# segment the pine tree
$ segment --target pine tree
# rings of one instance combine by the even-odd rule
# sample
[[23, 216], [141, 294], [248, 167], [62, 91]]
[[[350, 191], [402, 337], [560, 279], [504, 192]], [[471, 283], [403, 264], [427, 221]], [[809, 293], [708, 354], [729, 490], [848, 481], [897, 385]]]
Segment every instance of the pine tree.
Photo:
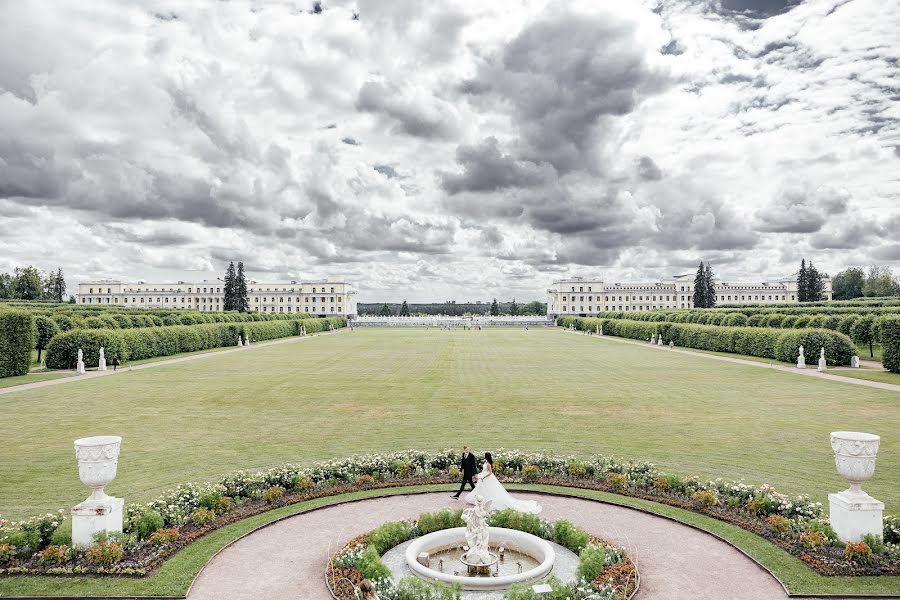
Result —
[[66, 291], [66, 285], [61, 267], [58, 267], [54, 282], [54, 301], [63, 303]]
[[499, 307], [498, 302], [496, 298], [494, 298], [491, 305], [490, 310], [490, 315], [493, 316], [498, 316], [499, 314]]
[[380, 316], [382, 316], [387, 317], [392, 316], [392, 311], [390, 307], [387, 303], [384, 303], [381, 308], [380, 311]]
[[511, 303], [509, 307], [509, 314], [512, 316], [517, 316], [519, 313], [519, 308], [516, 302], [515, 298], [513, 298]]
[[811, 261], [807, 269], [807, 285], [806, 296], [808, 301], [818, 301], [822, 299], [824, 292], [824, 280], [823, 276], [815, 267]]
[[409, 317], [410, 313], [408, 305], [406, 300], [403, 300], [400, 310], [400, 316], [405, 317]]
[[236, 273], [233, 261], [232, 260], [227, 268], [224, 280], [224, 290], [223, 311], [230, 311], [237, 310], [236, 303]]
[[705, 308], [711, 308], [715, 307], [716, 303], [715, 278], [711, 265], [711, 263], [707, 263], [705, 269], [704, 275], [705, 297], [706, 304]]
[[805, 259], [802, 259], [800, 268], [797, 279], [797, 298], [799, 302], [804, 302], [808, 300], [807, 292], [808, 288], [807, 275], [807, 271]]
[[703, 262], [701, 260], [694, 280], [693, 303], [695, 308], [706, 308], [706, 300], [707, 288], [705, 282], [706, 273], [705, 271]]
[[241, 312], [249, 312], [249, 303], [247, 287], [244, 271], [243, 261], [239, 261], [235, 280], [235, 309]]

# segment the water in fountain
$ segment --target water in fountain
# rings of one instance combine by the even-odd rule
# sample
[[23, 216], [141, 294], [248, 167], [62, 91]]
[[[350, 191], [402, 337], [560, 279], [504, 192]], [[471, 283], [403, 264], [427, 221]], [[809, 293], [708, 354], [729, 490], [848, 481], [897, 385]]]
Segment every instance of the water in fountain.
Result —
[[[504, 549], [503, 558], [490, 568], [490, 574], [477, 576], [496, 576], [515, 575], [534, 568], [541, 563], [531, 556], [509, 549]], [[460, 560], [465, 551], [461, 548], [455, 547], [441, 550], [431, 551], [429, 567], [444, 573], [464, 576], [468, 575], [466, 565]], [[490, 551], [497, 556], [501, 555], [499, 547], [491, 547]], [[443, 569], [440, 568], [440, 560], [443, 560]]]

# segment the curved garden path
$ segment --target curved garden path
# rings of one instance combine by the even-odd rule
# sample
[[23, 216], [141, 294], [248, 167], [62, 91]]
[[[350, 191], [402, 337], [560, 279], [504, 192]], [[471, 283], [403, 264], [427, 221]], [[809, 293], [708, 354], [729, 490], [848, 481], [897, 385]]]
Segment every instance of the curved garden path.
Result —
[[[296, 599], [331, 600], [324, 582], [324, 570], [328, 556], [355, 535], [366, 532], [387, 521], [416, 517], [420, 513], [461, 506], [444, 492], [374, 499], [333, 506], [282, 520], [240, 539], [213, 558], [198, 576], [188, 595], [188, 600]], [[698, 598], [740, 600], [785, 599], [787, 595], [778, 581], [749, 558], [725, 542], [690, 527], [631, 509], [588, 500], [539, 494], [544, 510], [541, 516], [550, 519], [564, 518], [613, 543], [624, 546], [638, 566], [642, 580], [637, 600], [694, 600]]]

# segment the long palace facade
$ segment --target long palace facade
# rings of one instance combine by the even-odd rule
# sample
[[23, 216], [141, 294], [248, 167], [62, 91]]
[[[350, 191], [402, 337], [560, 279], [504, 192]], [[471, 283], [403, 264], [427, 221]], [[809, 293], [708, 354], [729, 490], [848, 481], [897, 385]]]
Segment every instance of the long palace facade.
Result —
[[[77, 302], [85, 305], [96, 304], [118, 306], [157, 308], [181, 308], [202, 311], [222, 311], [224, 301], [224, 283], [220, 280], [205, 280], [194, 282], [156, 283], [101, 280], [80, 283]], [[317, 316], [356, 316], [356, 293], [352, 284], [342, 281], [325, 280], [306, 282], [264, 282], [248, 281], [248, 297], [251, 310], [266, 313], [307, 313]]]
[[[668, 308], [693, 308], [694, 277], [691, 273], [652, 283], [607, 283], [601, 280], [576, 277], [555, 281], [548, 291], [547, 316], [572, 315], [587, 316], [605, 311], [629, 311]], [[715, 284], [717, 304], [768, 304], [797, 302], [797, 278], [789, 277], [758, 283], [733, 283], [717, 280]], [[831, 280], [826, 278], [823, 299], [832, 300]]]

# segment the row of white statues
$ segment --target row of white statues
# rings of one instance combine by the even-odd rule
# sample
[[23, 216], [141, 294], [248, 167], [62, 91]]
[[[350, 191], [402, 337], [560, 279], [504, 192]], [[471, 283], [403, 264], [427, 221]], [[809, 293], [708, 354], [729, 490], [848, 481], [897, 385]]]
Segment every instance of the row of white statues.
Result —
[[[825, 348], [821, 347], [820, 356], [818, 363], [817, 371], [822, 372], [826, 371], [827, 367], [827, 363], [825, 355]], [[806, 369], [806, 364], [804, 351], [804, 347], [801, 345], [798, 350], [797, 369]], [[859, 357], [855, 355], [851, 357], [851, 368], [859, 368]]]

